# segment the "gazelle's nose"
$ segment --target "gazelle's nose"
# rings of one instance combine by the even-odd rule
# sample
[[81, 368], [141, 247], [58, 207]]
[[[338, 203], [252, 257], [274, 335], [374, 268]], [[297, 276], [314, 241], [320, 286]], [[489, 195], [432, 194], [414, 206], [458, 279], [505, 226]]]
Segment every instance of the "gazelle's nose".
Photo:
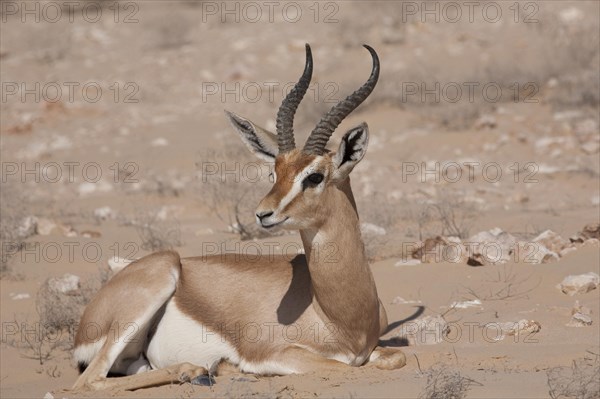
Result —
[[272, 211], [264, 211], [262, 212], [256, 213], [256, 217], [260, 220], [262, 221], [262, 219], [266, 218], [274, 214], [273, 213]]

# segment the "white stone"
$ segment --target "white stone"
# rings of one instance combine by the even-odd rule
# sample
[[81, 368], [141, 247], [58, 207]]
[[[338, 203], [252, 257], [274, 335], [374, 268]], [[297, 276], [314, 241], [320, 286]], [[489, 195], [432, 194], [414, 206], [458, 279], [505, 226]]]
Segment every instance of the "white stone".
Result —
[[39, 218], [37, 222], [37, 224], [36, 228], [37, 234], [45, 236], [51, 234], [53, 230], [57, 227], [57, 224], [53, 221], [49, 219], [45, 218]]
[[538, 321], [522, 319], [517, 322], [491, 323], [486, 324], [486, 328], [491, 329], [496, 328], [500, 330], [500, 334], [493, 339], [497, 341], [503, 340], [507, 336], [513, 336], [521, 334], [530, 334], [539, 332], [541, 329], [541, 325]]
[[449, 306], [452, 308], [460, 308], [465, 309], [463, 308], [477, 307], [481, 307], [482, 303], [479, 299], [474, 299], [474, 300], [459, 302], [454, 302]]
[[94, 210], [94, 216], [99, 219], [104, 220], [115, 217], [115, 212], [108, 206], [103, 206], [105, 207], [101, 207]]
[[168, 146], [169, 143], [167, 139], [163, 138], [156, 138], [151, 142], [151, 146], [155, 147], [159, 147]]
[[395, 297], [391, 303], [391, 304], [395, 305], [400, 304], [418, 304], [423, 303], [419, 300], [406, 300], [403, 298], [399, 296]]
[[34, 216], [28, 216], [24, 217], [16, 228], [16, 233], [18, 237], [23, 238], [27, 238], [35, 234], [36, 232], [38, 219]]
[[564, 293], [570, 296], [573, 296], [577, 294], [584, 294], [597, 288], [600, 281], [600, 276], [596, 273], [590, 272], [585, 274], [577, 275], [570, 275], [564, 278], [562, 282], [556, 286]]
[[65, 273], [62, 277], [55, 277], [50, 279], [48, 283], [49, 288], [57, 292], [60, 292], [64, 294], [68, 294], [79, 289], [80, 285], [80, 278], [77, 276], [69, 273]]
[[364, 222], [366, 223], [361, 223], [360, 227], [361, 229], [361, 233], [365, 235], [385, 235], [387, 231], [383, 228], [379, 226], [369, 223]]
[[496, 227], [490, 230], [478, 233], [468, 239], [465, 243], [466, 247], [469, 251], [470, 260], [473, 264], [488, 265], [500, 263], [505, 263], [511, 260], [511, 255], [517, 241], [515, 237], [498, 227]]
[[393, 265], [397, 267], [402, 266], [413, 266], [421, 264], [421, 261], [418, 259], [400, 259]]
[[574, 7], [571, 7], [564, 9], [559, 12], [559, 17], [561, 21], [562, 22], [568, 24], [580, 21], [584, 17], [584, 13], [578, 8]]
[[10, 296], [12, 300], [17, 300], [28, 299], [30, 298], [30, 294], [28, 293], [20, 293], [16, 294], [14, 293], [10, 293], [9, 296]]
[[588, 141], [580, 146], [585, 153], [590, 154], [594, 154], [600, 151], [600, 142], [596, 141]]

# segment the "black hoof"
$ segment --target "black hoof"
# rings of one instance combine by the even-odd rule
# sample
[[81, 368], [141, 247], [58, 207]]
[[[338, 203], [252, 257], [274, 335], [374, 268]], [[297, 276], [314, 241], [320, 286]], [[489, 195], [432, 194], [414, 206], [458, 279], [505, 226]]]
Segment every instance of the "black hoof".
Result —
[[194, 378], [189, 382], [194, 385], [205, 386], [211, 386], [215, 384], [215, 380], [213, 376], [211, 375], [201, 375]]

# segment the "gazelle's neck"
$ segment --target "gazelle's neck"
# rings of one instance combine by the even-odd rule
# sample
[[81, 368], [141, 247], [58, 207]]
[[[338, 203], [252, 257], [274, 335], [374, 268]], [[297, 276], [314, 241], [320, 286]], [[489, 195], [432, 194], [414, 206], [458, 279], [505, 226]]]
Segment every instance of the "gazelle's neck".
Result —
[[307, 258], [317, 310], [338, 328], [344, 331], [354, 331], [369, 334], [379, 332], [379, 302], [373, 277], [366, 256], [361, 236], [357, 210], [348, 179], [338, 187], [330, 188], [333, 192], [327, 197], [328, 201], [322, 206], [329, 216], [319, 229], [300, 231]]

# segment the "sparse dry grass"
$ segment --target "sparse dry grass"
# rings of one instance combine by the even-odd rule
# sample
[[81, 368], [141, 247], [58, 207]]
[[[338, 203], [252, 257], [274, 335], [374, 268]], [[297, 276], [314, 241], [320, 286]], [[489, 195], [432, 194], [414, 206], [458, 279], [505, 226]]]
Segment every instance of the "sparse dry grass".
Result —
[[465, 377], [457, 370], [451, 370], [449, 366], [445, 366], [433, 367], [425, 371], [424, 374], [427, 378], [426, 386], [418, 397], [421, 399], [463, 399], [467, 397], [467, 394], [471, 386], [481, 384], [471, 379]]
[[574, 360], [570, 367], [556, 367], [547, 371], [549, 394], [552, 399], [566, 398], [587, 399], [594, 399], [600, 397], [600, 354], [589, 350], [585, 357], [581, 359]]
[[260, 228], [256, 223], [254, 215], [256, 207], [269, 188], [268, 181], [269, 167], [250, 157], [247, 150], [241, 146], [234, 149], [219, 151], [208, 151], [202, 154], [197, 164], [200, 195], [204, 202], [226, 227], [228, 231], [239, 235], [242, 240], [267, 237], [274, 235]]

